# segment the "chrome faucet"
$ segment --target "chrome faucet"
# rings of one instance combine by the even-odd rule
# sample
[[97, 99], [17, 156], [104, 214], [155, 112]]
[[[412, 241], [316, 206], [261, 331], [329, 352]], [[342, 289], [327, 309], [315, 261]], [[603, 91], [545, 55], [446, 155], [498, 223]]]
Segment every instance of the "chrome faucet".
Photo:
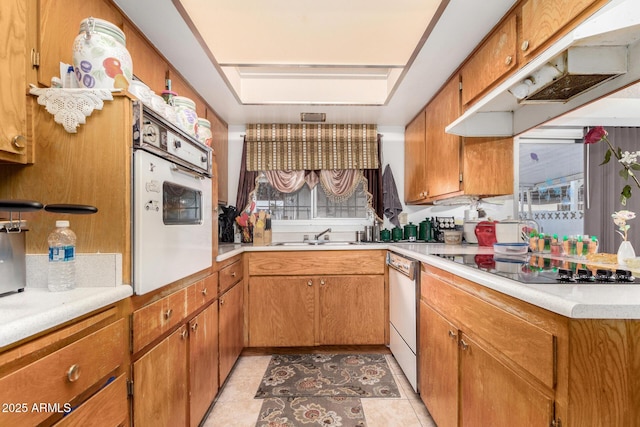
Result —
[[320, 237], [321, 236], [327, 233], [332, 231], [331, 228], [329, 228], [316, 235], [315, 236], [314, 240], [318, 240]]

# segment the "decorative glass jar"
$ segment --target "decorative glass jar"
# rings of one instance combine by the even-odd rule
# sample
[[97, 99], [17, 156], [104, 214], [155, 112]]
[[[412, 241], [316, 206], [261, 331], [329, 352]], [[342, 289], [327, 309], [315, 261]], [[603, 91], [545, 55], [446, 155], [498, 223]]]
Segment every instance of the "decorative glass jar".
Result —
[[197, 139], [206, 146], [211, 147], [212, 142], [212, 138], [211, 125], [209, 120], [202, 118], [198, 118], [197, 133]]
[[192, 136], [197, 138], [197, 134], [196, 132], [198, 120], [196, 109], [196, 105], [194, 101], [188, 98], [180, 96], [175, 96], [173, 99], [176, 116], [177, 125]]
[[105, 20], [89, 17], [81, 22], [79, 33], [76, 37], [73, 44], [73, 60], [75, 72], [80, 86], [86, 88], [128, 89], [130, 83], [133, 79], [133, 68], [131, 56], [126, 48], [125, 34], [115, 25]]

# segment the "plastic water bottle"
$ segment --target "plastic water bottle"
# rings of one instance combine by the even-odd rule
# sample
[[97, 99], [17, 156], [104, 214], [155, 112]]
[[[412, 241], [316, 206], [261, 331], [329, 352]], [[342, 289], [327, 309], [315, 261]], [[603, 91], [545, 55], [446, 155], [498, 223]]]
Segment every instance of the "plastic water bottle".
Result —
[[49, 255], [48, 278], [48, 289], [51, 291], [62, 291], [71, 289], [75, 287], [75, 258], [76, 236], [74, 232], [69, 228], [69, 221], [59, 219], [56, 223], [56, 228], [48, 237]]

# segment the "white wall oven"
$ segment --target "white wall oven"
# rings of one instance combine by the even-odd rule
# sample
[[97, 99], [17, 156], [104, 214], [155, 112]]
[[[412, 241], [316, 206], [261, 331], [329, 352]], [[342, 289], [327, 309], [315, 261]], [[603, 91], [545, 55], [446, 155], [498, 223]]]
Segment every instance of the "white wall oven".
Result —
[[139, 295], [159, 288], [212, 266], [212, 223], [211, 150], [136, 100], [134, 104], [133, 147], [133, 163], [132, 168], [133, 180], [132, 199], [133, 213], [133, 257], [132, 264], [134, 292]]

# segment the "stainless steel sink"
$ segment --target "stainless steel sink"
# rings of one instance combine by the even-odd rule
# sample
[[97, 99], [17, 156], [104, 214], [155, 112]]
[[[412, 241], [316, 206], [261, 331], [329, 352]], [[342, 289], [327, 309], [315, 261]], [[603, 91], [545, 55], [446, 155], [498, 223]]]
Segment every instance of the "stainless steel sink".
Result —
[[359, 244], [356, 242], [345, 241], [347, 242], [338, 241], [312, 240], [311, 240], [307, 241], [299, 242], [277, 242], [270, 244], [273, 246], [331, 246], [346, 245], [350, 245]]

